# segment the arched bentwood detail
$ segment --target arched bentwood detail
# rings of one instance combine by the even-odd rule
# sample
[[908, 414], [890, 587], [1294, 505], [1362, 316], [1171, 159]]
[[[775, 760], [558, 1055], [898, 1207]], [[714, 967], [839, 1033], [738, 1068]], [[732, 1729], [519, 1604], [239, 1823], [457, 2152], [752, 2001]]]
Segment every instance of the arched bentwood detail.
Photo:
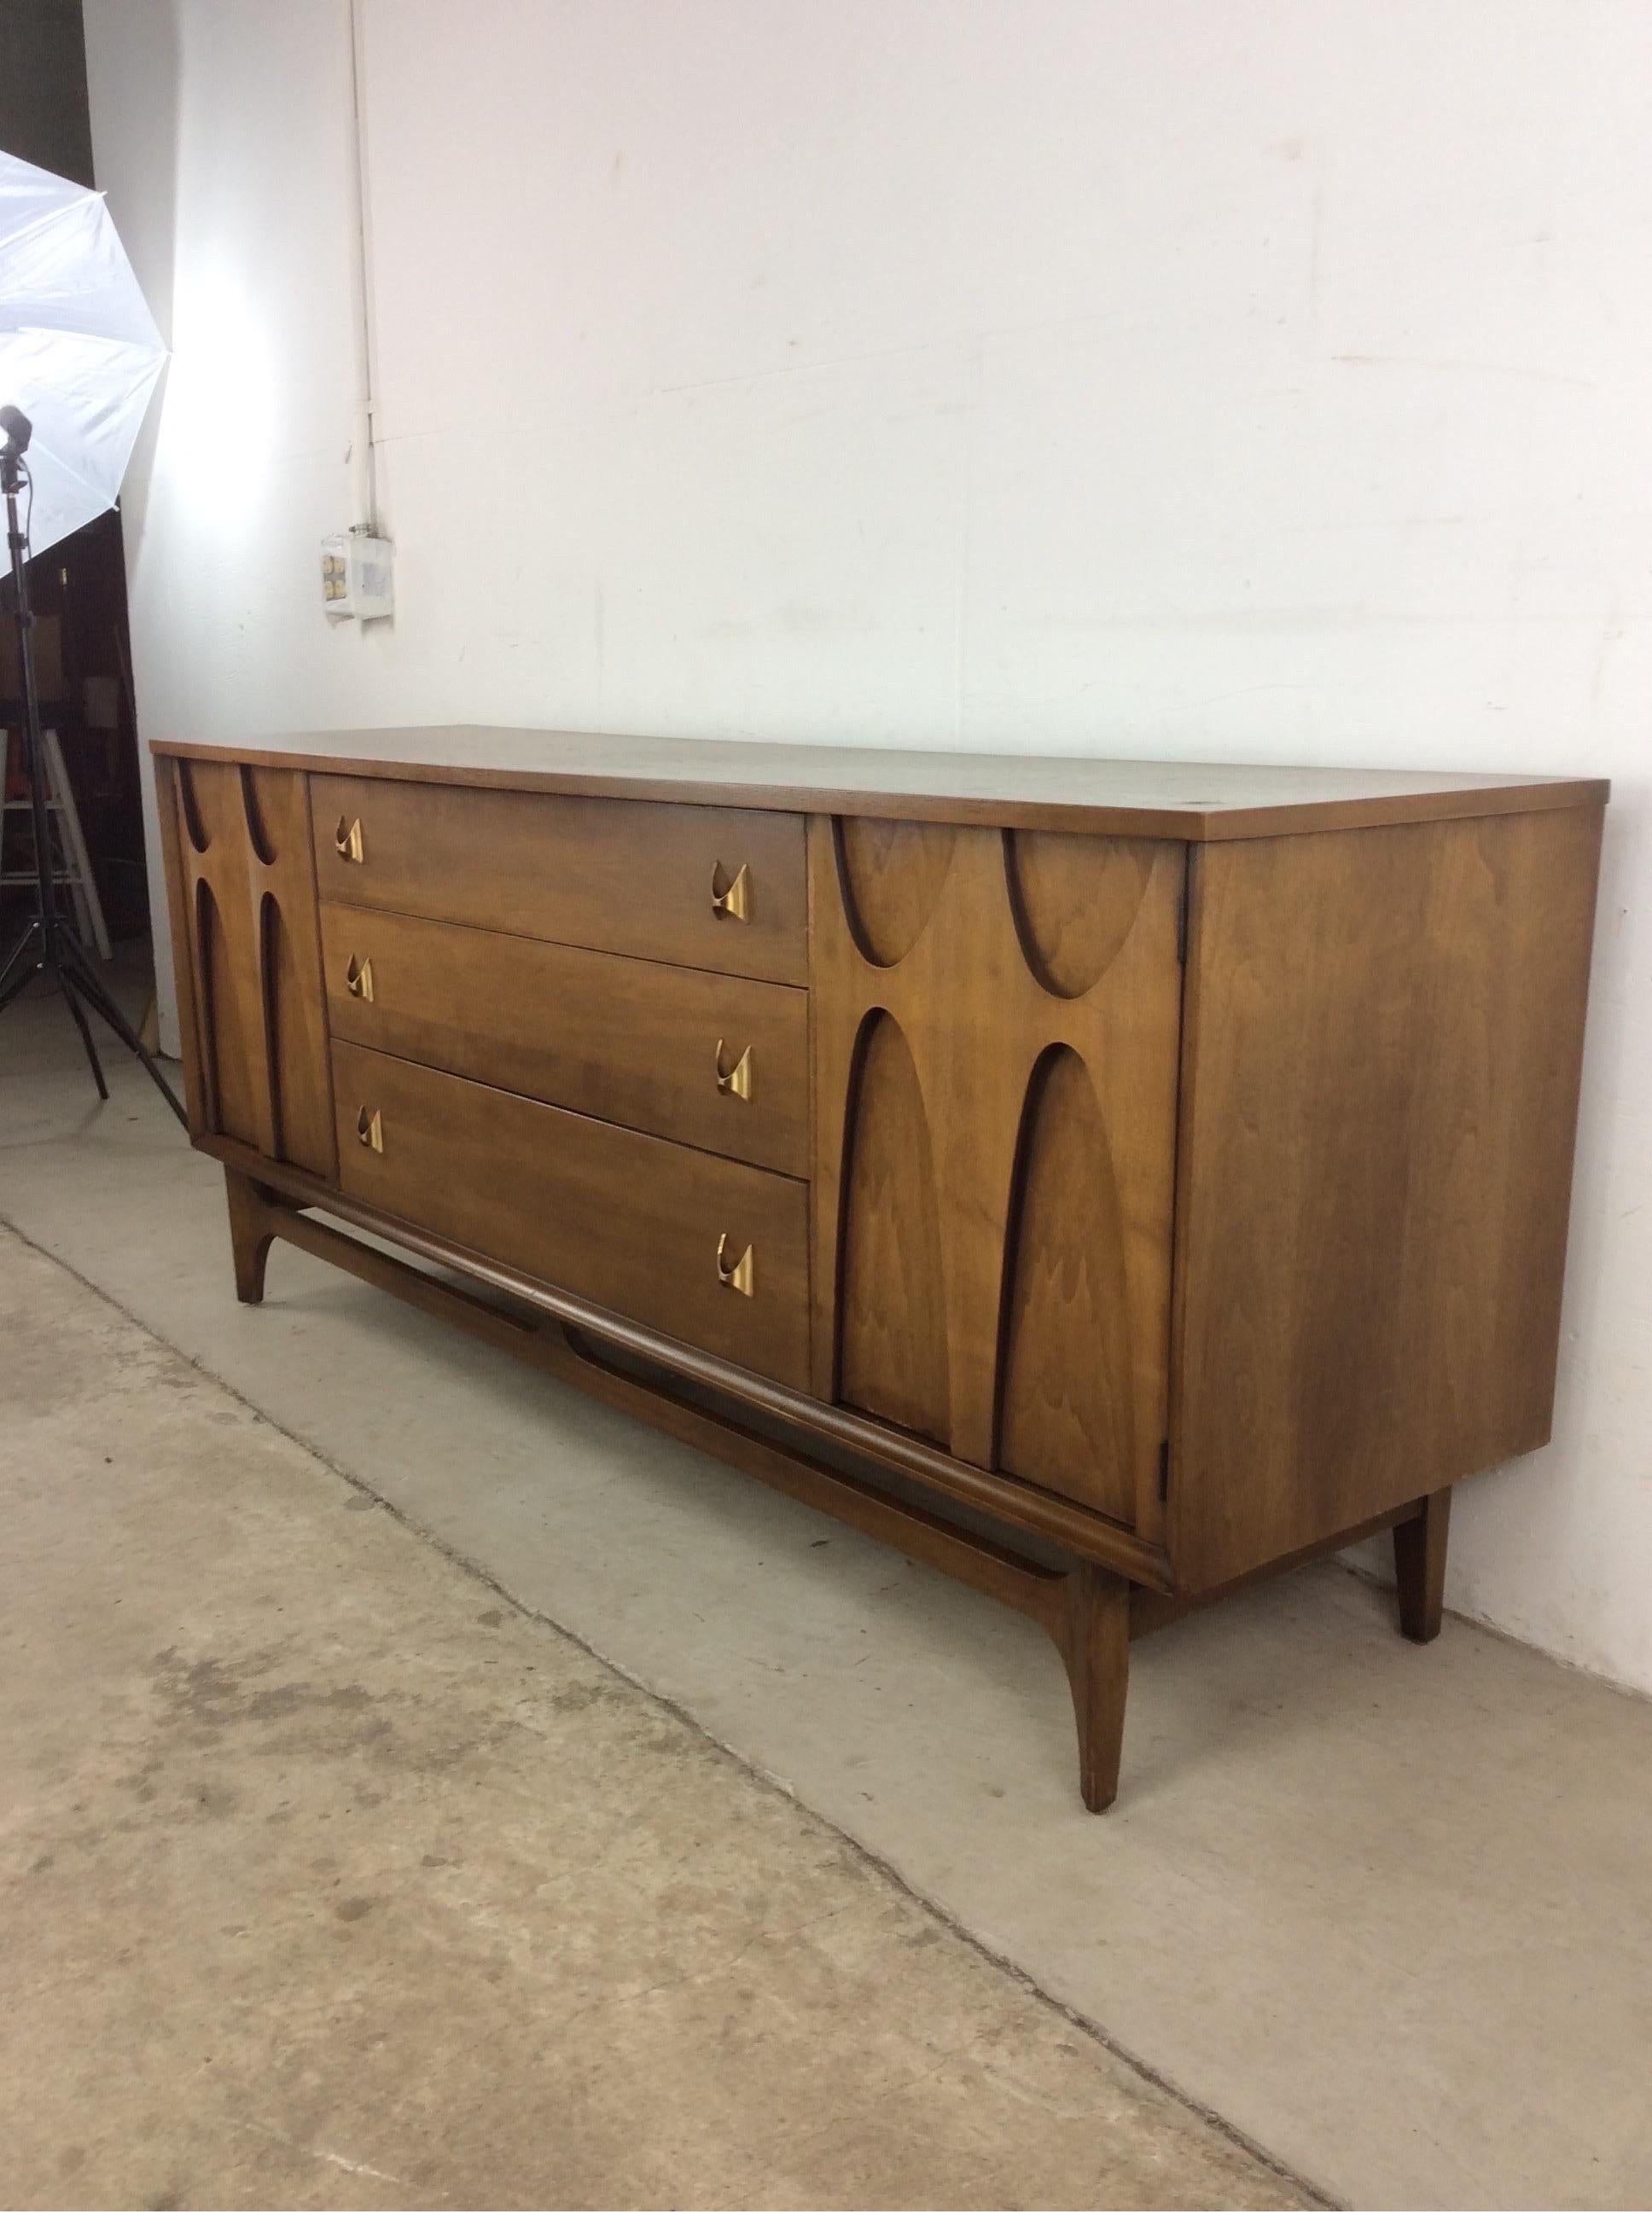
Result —
[[[1142, 841], [1009, 836], [994, 829], [847, 820], [817, 826], [812, 847], [816, 1086], [815, 1384], [847, 1406], [943, 1446], [952, 1458], [1092, 1511], [1151, 1546], [1162, 1544], [1178, 1055], [1180, 1038], [1183, 848]], [[1097, 1568], [1022, 1593], [1061, 1648], [1073, 1680], [1086, 1797], [1104, 1804], [1116, 1777], [1124, 1685], [1119, 1623], [1128, 1612], [1128, 1587]]]
[[838, 1395], [844, 1404], [878, 1413], [902, 1428], [946, 1447], [951, 1428], [939, 1206], [932, 1141], [921, 1086], [908, 1041], [894, 1017], [882, 1007], [867, 1012], [856, 1043], [845, 1116], [840, 1313], [838, 1336]]
[[287, 772], [196, 761], [179, 764], [171, 791], [162, 792], [162, 824], [180, 885], [173, 890], [173, 927], [193, 953], [180, 977], [196, 980], [180, 996], [180, 1020], [188, 1025], [186, 1065], [192, 1122], [321, 1177], [337, 1172], [326, 1020], [321, 1001], [320, 939], [306, 779]]
[[1038, 1058], [1028, 1085], [1006, 1238], [997, 1467], [1031, 1481], [1042, 1480], [1126, 1526], [1135, 1520], [1138, 1405], [1125, 1222], [1106, 1124], [1089, 1070], [1071, 1046], [1055, 1043]]

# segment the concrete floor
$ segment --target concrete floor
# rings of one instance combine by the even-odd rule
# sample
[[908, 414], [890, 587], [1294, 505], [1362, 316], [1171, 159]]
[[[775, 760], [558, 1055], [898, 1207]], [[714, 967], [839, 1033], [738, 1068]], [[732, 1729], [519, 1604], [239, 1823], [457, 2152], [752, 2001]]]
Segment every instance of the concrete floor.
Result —
[[844, 1839], [563, 1636], [522, 1614], [45, 1257], [0, 1231], [0, 1319], [7, 1452], [0, 1477], [0, 1933], [8, 2002], [0, 2020], [0, 2197], [8, 2206], [1304, 2205], [1304, 2194], [950, 1930]]
[[1068, 2006], [1329, 2196], [1362, 2205], [1639, 2205], [1652, 2200], [1652, 1708], [1457, 1621], [1423, 1651], [1394, 1635], [1385, 1596], [1332, 1566], [1306, 1571], [1153, 1637], [1135, 1654], [1121, 1802], [1099, 1821], [1077, 1806], [1067, 1697], [1053, 1652], [1022, 1620], [278, 1247], [263, 1310], [234, 1305], [217, 1172], [183, 1147], [138, 1072], [117, 1070], [113, 1105], [97, 1113], [54, 1010], [22, 1007], [0, 1037], [0, 1214], [509, 1593], [677, 1704]]

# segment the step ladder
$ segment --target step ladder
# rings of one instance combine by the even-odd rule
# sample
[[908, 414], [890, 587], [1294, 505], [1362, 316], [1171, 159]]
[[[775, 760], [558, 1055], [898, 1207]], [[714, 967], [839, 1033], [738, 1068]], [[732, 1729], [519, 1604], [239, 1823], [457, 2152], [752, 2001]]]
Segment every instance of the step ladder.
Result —
[[[54, 886], [69, 890], [81, 939], [93, 942], [104, 961], [112, 958], [112, 947], [58, 733], [53, 727], [41, 732], [48, 825], [57, 832], [51, 879]], [[31, 842], [28, 868], [9, 865], [8, 836], [15, 818], [31, 819], [31, 803], [26, 795], [0, 801], [0, 887], [34, 885], [37, 881]], [[4, 733], [3, 770], [0, 772], [0, 794], [9, 779], [13, 731]]]

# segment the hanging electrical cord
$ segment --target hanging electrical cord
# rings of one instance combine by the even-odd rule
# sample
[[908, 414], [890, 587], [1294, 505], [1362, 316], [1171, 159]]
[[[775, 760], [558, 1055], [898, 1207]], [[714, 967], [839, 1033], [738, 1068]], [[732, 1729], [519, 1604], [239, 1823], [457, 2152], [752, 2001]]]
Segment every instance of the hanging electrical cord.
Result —
[[354, 218], [352, 265], [354, 329], [352, 336], [357, 384], [351, 451], [354, 486], [353, 531], [375, 536], [380, 535], [376, 464], [376, 353], [373, 332], [370, 218], [370, 202], [366, 110], [366, 58], [364, 0], [350, 0], [349, 21]]

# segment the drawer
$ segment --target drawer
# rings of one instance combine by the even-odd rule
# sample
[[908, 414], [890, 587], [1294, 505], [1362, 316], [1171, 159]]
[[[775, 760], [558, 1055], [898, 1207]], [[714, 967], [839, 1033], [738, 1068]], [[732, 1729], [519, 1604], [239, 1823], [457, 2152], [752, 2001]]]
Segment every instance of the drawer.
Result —
[[806, 982], [806, 894], [804, 817], [785, 813], [516, 792], [318, 774], [310, 779], [312, 823], [321, 897], [543, 939], [797, 985]]
[[[652, 1329], [790, 1385], [808, 1386], [807, 1186], [798, 1182], [340, 1042], [332, 1049], [343, 1189], [349, 1196]], [[721, 1280], [743, 1261], [739, 1282]]]
[[321, 928], [331, 1035], [592, 1116], [799, 1177], [808, 1175], [809, 1084], [806, 993], [792, 988], [350, 906], [324, 904]]

